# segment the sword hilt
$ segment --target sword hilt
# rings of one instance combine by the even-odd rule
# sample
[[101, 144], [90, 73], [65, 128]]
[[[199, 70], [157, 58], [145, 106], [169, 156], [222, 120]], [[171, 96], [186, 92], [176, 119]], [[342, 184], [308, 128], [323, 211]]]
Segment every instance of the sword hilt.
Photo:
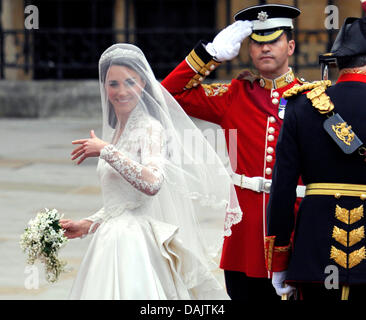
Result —
[[319, 56], [319, 63], [321, 66], [321, 76], [322, 80], [328, 80], [328, 73], [329, 67], [337, 67], [337, 62], [336, 58], [332, 57], [332, 55], [331, 53], [327, 53]]

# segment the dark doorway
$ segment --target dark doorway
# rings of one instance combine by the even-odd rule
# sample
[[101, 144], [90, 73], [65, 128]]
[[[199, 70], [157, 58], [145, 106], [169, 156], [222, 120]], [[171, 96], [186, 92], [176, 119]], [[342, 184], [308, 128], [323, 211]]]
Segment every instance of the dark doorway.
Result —
[[[77, 79], [98, 78], [98, 61], [101, 54], [105, 49], [112, 44], [114, 39], [113, 28], [114, 6], [116, 1], [112, 0], [31, 0], [32, 4], [37, 6], [39, 10], [39, 30], [33, 34], [33, 43], [34, 75], [34, 79], [45, 79], [49, 78], [66, 79]], [[28, 1], [24, 1], [26, 6]]]
[[203, 39], [211, 40], [216, 32], [216, 14], [217, 0], [134, 0], [135, 23], [135, 42], [144, 52], [154, 71], [157, 78], [163, 78], [177, 65], [177, 61], [181, 61], [188, 54], [187, 50], [194, 47], [198, 40]]

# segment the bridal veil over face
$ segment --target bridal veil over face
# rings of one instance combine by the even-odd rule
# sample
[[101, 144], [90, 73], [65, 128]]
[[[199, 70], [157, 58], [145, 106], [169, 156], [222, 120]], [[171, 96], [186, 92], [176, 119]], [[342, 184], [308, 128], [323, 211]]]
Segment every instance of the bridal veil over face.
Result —
[[[213, 267], [217, 266], [213, 259], [220, 251], [222, 245], [223, 237], [231, 235], [231, 226], [241, 220], [242, 215], [231, 179], [219, 157], [200, 131], [194, 124], [171, 95], [164, 89], [156, 79], [147, 60], [140, 49], [130, 44], [115, 44], [106, 50], [102, 55], [99, 62], [100, 85], [103, 113], [103, 140], [115, 144], [119, 139], [124, 137], [123, 130], [129, 130], [125, 115], [132, 114], [137, 109], [155, 118], [161, 125], [163, 129], [163, 134], [156, 138], [156, 148], [163, 149], [164, 159], [162, 166], [164, 174], [164, 180], [159, 191], [153, 195], [151, 210], [147, 213], [152, 218], [179, 227], [178, 236], [184, 246], [193, 252], [207, 265]], [[123, 92], [113, 100], [110, 95], [114, 85], [113, 80], [109, 82], [112, 66], [118, 67], [125, 72], [127, 71], [127, 76], [123, 77], [124, 83], [118, 84], [125, 87]], [[142, 137], [141, 133], [127, 137]]]

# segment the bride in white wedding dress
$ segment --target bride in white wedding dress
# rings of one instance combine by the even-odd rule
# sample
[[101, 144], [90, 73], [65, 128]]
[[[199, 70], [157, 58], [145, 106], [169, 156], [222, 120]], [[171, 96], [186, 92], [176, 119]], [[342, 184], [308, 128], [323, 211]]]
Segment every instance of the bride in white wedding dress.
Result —
[[60, 221], [68, 239], [92, 234], [92, 238], [73, 285], [69, 299], [228, 299], [226, 292], [212, 272], [219, 267], [216, 262], [221, 248], [223, 237], [231, 235], [230, 226], [240, 221], [242, 215], [231, 180], [219, 158], [198, 129], [169, 94], [155, 78], [152, 71], [141, 50], [131, 44], [116, 44], [106, 50], [102, 55], [99, 62], [100, 85], [103, 111], [103, 136], [101, 140], [91, 131], [90, 138], [72, 141], [77, 146], [72, 153], [74, 159], [79, 164], [89, 157], [99, 157], [97, 170], [100, 180], [103, 198], [103, 207], [96, 214], [79, 221], [65, 219]]

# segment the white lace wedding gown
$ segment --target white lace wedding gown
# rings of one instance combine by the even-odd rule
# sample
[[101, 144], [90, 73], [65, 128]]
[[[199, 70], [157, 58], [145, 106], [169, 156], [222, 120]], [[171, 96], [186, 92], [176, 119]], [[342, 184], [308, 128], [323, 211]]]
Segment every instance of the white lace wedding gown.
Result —
[[186, 249], [180, 240], [178, 227], [155, 219], [148, 214], [155, 194], [165, 186], [162, 156], [165, 146], [163, 128], [159, 122], [136, 107], [131, 114], [123, 132], [115, 145], [108, 145], [102, 150], [98, 167], [98, 172], [101, 182], [104, 205], [102, 209], [88, 219], [94, 222], [99, 221], [100, 225], [94, 234], [80, 267], [69, 297], [73, 299], [229, 299], [225, 291], [205, 265], [191, 252]]

